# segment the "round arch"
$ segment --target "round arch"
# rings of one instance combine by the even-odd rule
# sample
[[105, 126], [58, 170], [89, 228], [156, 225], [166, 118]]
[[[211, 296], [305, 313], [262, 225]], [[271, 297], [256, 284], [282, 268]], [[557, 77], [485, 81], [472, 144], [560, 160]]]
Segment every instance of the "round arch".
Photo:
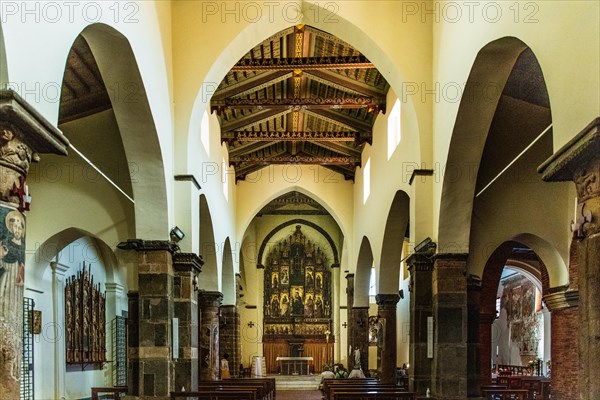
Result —
[[[127, 160], [135, 204], [135, 237], [167, 239], [169, 230], [168, 217], [168, 204], [163, 160], [156, 128], [134, 53], [127, 38], [115, 29], [105, 24], [98, 23], [87, 26], [80, 34], [87, 42], [97, 63], [105, 87], [109, 89], [108, 93], [117, 123]], [[125, 83], [129, 89], [125, 100], [123, 92]], [[119, 87], [123, 90], [112, 90]]]
[[218, 277], [217, 250], [217, 244], [215, 240], [212, 219], [206, 196], [202, 193], [199, 198], [200, 224], [200, 253], [203, 257], [204, 263], [199, 281], [199, 285], [200, 289], [209, 290], [218, 290]]
[[394, 196], [386, 222], [383, 239], [379, 271], [379, 287], [378, 293], [397, 293], [399, 288], [400, 268], [399, 268], [402, 257], [403, 245], [409, 220], [410, 208], [410, 200], [408, 195], [404, 191], [398, 190]]
[[505, 86], [521, 53], [529, 47], [516, 37], [503, 37], [487, 44], [478, 52], [469, 75], [459, 107], [451, 138], [443, 181], [440, 206], [438, 240], [440, 249], [454, 249], [458, 252], [469, 252], [471, 222], [478, 172], [490, 128]]
[[236, 305], [236, 290], [234, 269], [232, 251], [229, 237], [227, 237], [224, 243], [223, 248], [222, 275], [222, 288], [221, 292], [223, 293], [223, 305]]
[[359, 250], [354, 282], [354, 307], [364, 307], [369, 305], [369, 291], [371, 271], [374, 259], [371, 245], [369, 239], [365, 236], [363, 236]]

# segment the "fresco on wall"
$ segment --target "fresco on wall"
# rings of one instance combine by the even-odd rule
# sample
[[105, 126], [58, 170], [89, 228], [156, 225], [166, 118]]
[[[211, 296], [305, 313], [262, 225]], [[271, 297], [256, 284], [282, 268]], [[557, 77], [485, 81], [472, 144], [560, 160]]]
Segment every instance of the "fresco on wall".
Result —
[[541, 310], [541, 301], [534, 284], [529, 280], [521, 275], [512, 279], [508, 279], [503, 282], [503, 292], [501, 302], [501, 308], [505, 308], [507, 315], [507, 322], [510, 332], [510, 341], [518, 345], [521, 354], [536, 354], [541, 334], [540, 329], [540, 317], [538, 314]]
[[3, 362], [0, 371], [0, 379], [4, 394], [11, 393], [18, 393], [18, 388], [21, 371], [21, 347], [19, 339], [22, 333], [23, 293], [25, 266], [25, 217], [17, 210], [0, 205], [0, 232], [0, 349], [2, 349]]
[[265, 271], [264, 317], [265, 321], [264, 334], [269, 335], [284, 335], [288, 334], [307, 335], [322, 335], [330, 328], [331, 312], [331, 274], [327, 259], [322, 250], [303, 234], [301, 225], [297, 225], [294, 233], [274, 246], [268, 256]]

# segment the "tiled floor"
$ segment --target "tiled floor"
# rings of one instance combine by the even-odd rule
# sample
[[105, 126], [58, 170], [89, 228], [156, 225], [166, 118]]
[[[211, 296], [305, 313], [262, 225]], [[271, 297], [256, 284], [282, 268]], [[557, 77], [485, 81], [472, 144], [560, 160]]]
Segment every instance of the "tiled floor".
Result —
[[282, 390], [278, 390], [276, 396], [278, 400], [321, 400], [321, 392], [318, 390], [292, 390], [286, 391]]

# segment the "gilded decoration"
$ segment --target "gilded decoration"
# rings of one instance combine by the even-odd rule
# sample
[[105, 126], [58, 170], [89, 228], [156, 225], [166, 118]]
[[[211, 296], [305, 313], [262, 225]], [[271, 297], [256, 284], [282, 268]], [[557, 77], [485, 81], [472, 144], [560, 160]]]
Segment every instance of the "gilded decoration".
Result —
[[330, 329], [331, 309], [331, 274], [327, 259], [323, 251], [302, 233], [301, 226], [297, 225], [294, 233], [287, 238], [279, 242], [269, 253], [265, 270], [265, 290], [264, 299], [265, 335], [297, 335], [306, 336], [323, 335]]

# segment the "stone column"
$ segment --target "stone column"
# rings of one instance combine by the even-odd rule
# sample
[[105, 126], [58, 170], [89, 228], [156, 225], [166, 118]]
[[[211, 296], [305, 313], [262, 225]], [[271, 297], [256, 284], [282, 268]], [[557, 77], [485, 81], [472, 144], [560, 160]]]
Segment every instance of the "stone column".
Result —
[[[468, 398], [480, 398], [481, 392], [480, 385], [481, 387], [480, 379], [483, 374], [487, 372], [490, 377], [491, 373], [489, 363], [483, 366], [480, 360], [485, 357], [480, 357], [481, 351], [490, 351], [491, 346], [490, 343], [480, 343], [480, 328], [481, 292], [481, 280], [474, 276], [470, 276], [467, 281], [467, 311], [468, 315], [467, 332], [467, 394]], [[491, 335], [487, 335], [488, 339], [491, 340]]]
[[25, 255], [26, 221], [23, 213], [29, 210], [30, 199], [26, 183], [26, 178], [31, 164], [40, 160], [39, 153], [67, 154], [68, 141], [57, 128], [52, 125], [17, 94], [11, 90], [0, 90], [0, 222], [0, 237], [4, 238], [0, 263], [0, 330], [0, 347], [2, 355], [0, 362], [0, 391], [3, 399], [20, 399], [22, 344], [23, 294], [25, 275]]
[[[347, 345], [352, 347], [352, 351], [354, 351], [354, 339], [353, 335], [354, 323], [353, 313], [354, 293], [354, 274], [347, 274], [345, 278], [346, 278], [347, 282], [346, 290], [347, 300]], [[352, 369], [354, 365], [354, 358], [352, 354], [348, 354], [348, 369]]]
[[[490, 360], [496, 363], [496, 355], [492, 353], [492, 330], [493, 324], [496, 318], [496, 314], [489, 313], [478, 310], [478, 316], [473, 315], [474, 321], [471, 320], [471, 312], [475, 310], [471, 310], [471, 304], [469, 304], [469, 329], [471, 329], [471, 323], [478, 323], [479, 342], [478, 347], [479, 351], [477, 364], [479, 367], [477, 384], [473, 383], [474, 375], [473, 377], [471, 367], [469, 364], [469, 393], [475, 389], [479, 391], [481, 385], [486, 385], [491, 384], [491, 369]], [[473, 355], [469, 353], [469, 362], [471, 362]], [[469, 347], [469, 352], [473, 349]], [[475, 388], [471, 387], [475, 384]]]
[[384, 384], [396, 384], [396, 378], [397, 357], [396, 342], [397, 333], [396, 324], [396, 312], [397, 304], [401, 297], [397, 294], [376, 294], [376, 300], [378, 307], [379, 329], [383, 329], [383, 333], [378, 333], [378, 346], [381, 350], [381, 374], [380, 381]]
[[333, 359], [334, 363], [339, 363], [341, 360], [341, 347], [340, 332], [341, 332], [340, 317], [340, 264], [332, 264], [332, 307], [334, 344], [334, 352]]
[[579, 292], [557, 288], [543, 297], [544, 302], [551, 312], [551, 362], [552, 400], [567, 400], [579, 398], [578, 378], [580, 369], [573, 367], [579, 365], [578, 338], [575, 327], [579, 326]]
[[356, 349], [360, 350], [360, 367], [354, 364], [355, 359], [354, 354], [348, 356], [352, 362], [353, 368], [359, 367], [364, 371], [368, 371], [368, 356], [369, 358], [368, 349], [369, 343], [368, 339], [369, 327], [368, 323], [369, 317], [369, 306], [359, 307], [354, 306], [352, 309], [353, 319], [352, 336], [353, 334], [352, 343], [352, 348], [353, 354]]
[[234, 305], [224, 305], [220, 307], [219, 334], [219, 347], [220, 357], [221, 359], [226, 352], [229, 356], [229, 360], [228, 362], [231, 376], [236, 378], [239, 374], [239, 365], [241, 361], [241, 348], [240, 325], [240, 315], [238, 307]]
[[220, 366], [219, 349], [219, 309], [223, 297], [222, 293], [215, 291], [202, 291], [199, 292], [198, 299], [201, 316], [199, 339], [200, 381], [214, 381], [219, 379]]
[[187, 392], [197, 390], [199, 373], [198, 364], [198, 327], [199, 329], [197, 292], [198, 275], [201, 271], [202, 259], [194, 253], [175, 253], [173, 257], [173, 266], [175, 273], [173, 284], [174, 317], [178, 319], [178, 357], [174, 359], [174, 390], [180, 390], [184, 387]]
[[467, 396], [467, 280], [465, 276], [466, 268], [467, 254], [437, 254], [435, 258], [432, 284], [434, 327], [434, 354], [432, 376], [432, 393], [434, 398], [442, 398], [448, 400], [464, 400]]
[[170, 241], [148, 241], [137, 239], [118, 244], [119, 249], [138, 251], [138, 292], [129, 292], [128, 349], [128, 394], [146, 398], [169, 399], [169, 391], [174, 391], [174, 372], [172, 355], [172, 321], [174, 316], [173, 293], [174, 270], [172, 257], [177, 247]]
[[[543, 174], [543, 180], [552, 182], [571, 181], [575, 183], [578, 197], [577, 216], [572, 226], [575, 241], [576, 239], [579, 288], [579, 399], [600, 399], [600, 368], [598, 362], [600, 355], [600, 277], [600, 117], [596, 119], [545, 162], [537, 170]], [[562, 373], [553, 366], [553, 374]], [[554, 329], [554, 312], [552, 325]]]
[[425, 394], [427, 389], [432, 387], [431, 375], [432, 371], [432, 359], [427, 357], [427, 318], [432, 316], [432, 284], [433, 256], [416, 253], [407, 258], [407, 264], [409, 265], [410, 279], [409, 289], [411, 293], [410, 298], [410, 325], [409, 384], [410, 390], [418, 394]]

